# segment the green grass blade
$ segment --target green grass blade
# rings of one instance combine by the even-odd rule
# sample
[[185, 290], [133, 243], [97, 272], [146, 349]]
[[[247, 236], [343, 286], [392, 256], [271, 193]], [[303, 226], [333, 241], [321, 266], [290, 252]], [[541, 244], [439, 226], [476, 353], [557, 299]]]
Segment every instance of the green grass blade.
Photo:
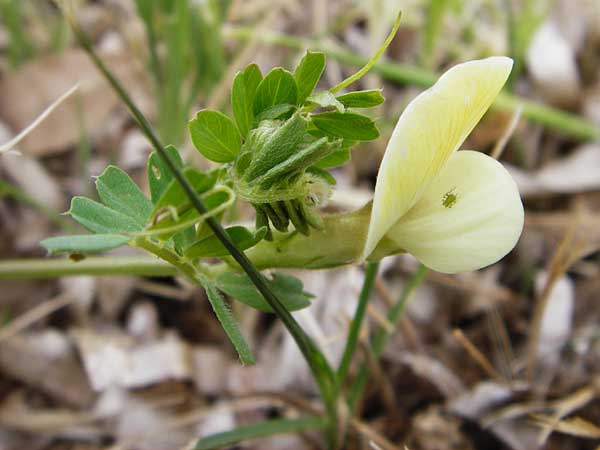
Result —
[[[414, 291], [424, 280], [427, 274], [428, 270], [425, 266], [420, 265], [417, 271], [408, 282], [404, 288], [399, 299], [389, 311], [387, 317], [390, 324], [395, 326], [400, 318], [411, 295]], [[365, 388], [370, 372], [367, 365], [363, 364], [357, 376], [353, 382], [348, 397], [348, 401], [351, 411], [355, 410]], [[371, 349], [375, 357], [380, 357], [392, 335], [384, 328], [380, 328], [371, 342]]]
[[360, 330], [363, 322], [369, 300], [375, 281], [380, 263], [369, 263], [366, 270], [365, 277], [361, 291], [359, 295], [359, 300], [351, 323], [349, 332], [342, 358], [337, 372], [338, 380], [340, 387], [344, 382], [348, 373], [353, 356], [357, 349]]
[[293, 433], [297, 433], [323, 429], [327, 426], [327, 422], [323, 418], [315, 417], [304, 417], [306, 418], [288, 419], [280, 419], [270, 420], [247, 426], [240, 427], [233, 430], [208, 436], [199, 440], [195, 448], [197, 450], [211, 450], [234, 445], [239, 442], [249, 439], [264, 437], [278, 434]]

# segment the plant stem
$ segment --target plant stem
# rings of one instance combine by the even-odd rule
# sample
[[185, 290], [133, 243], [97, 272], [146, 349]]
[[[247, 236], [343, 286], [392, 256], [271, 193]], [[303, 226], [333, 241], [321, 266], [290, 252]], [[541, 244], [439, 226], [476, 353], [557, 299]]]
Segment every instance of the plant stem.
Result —
[[[329, 438], [330, 446], [334, 447], [336, 442], [337, 416], [337, 408], [335, 394], [335, 375], [324, 355], [268, 286], [267, 282], [246, 256], [235, 244], [217, 220], [212, 217], [208, 217], [206, 222], [217, 237], [240, 266], [246, 273], [258, 290], [284, 324], [293, 337], [306, 360], [319, 387], [331, 421]], [[116, 77], [110, 72], [94, 50], [92, 45], [87, 36], [79, 27], [72, 16], [67, 15], [76, 38], [101, 72], [127, 106], [140, 127], [175, 178], [179, 182], [194, 208], [202, 215], [206, 213], [207, 209], [199, 195], [194, 189], [183, 173], [166, 152], [150, 124], [135, 104]]]
[[[576, 139], [583, 140], [591, 140], [600, 139], [600, 127], [573, 114], [507, 93], [503, 91], [496, 99], [492, 107], [498, 110], [514, 112], [517, 108], [522, 107], [522, 113], [523, 117]], [[301, 38], [280, 33], [264, 31], [260, 36], [263, 42], [299, 50], [309, 48], [326, 52], [329, 57], [343, 63], [355, 66], [362, 66], [367, 63], [367, 59], [353, 52], [315, 40]], [[387, 61], [379, 61], [373, 65], [371, 70], [381, 75], [388, 80], [423, 87], [429, 87], [434, 84], [438, 77], [435, 73], [415, 66]], [[226, 36], [234, 39], [243, 40], [249, 39], [252, 33], [252, 27], [225, 27]]]
[[251, 425], [239, 427], [232, 430], [208, 436], [199, 440], [195, 447], [196, 450], [205, 450], [233, 446], [237, 443], [249, 439], [287, 433], [298, 433], [327, 428], [327, 423], [323, 418], [317, 417], [304, 417], [292, 419], [280, 419], [270, 420]]
[[401, 13], [399, 13], [390, 32], [384, 42], [374, 55], [367, 61], [361, 69], [349, 77], [345, 79], [333, 87], [328, 90], [332, 93], [335, 93], [343, 89], [358, 80], [371, 70], [377, 61], [390, 44], [395, 36], [400, 25]]
[[0, 280], [18, 280], [47, 279], [68, 276], [88, 275], [93, 276], [148, 276], [163, 277], [172, 276], [177, 274], [176, 268], [155, 258], [144, 256], [127, 257], [123, 256], [105, 256], [103, 257], [88, 257], [78, 262], [65, 258], [47, 259], [49, 258], [9, 260], [0, 261]]
[[[411, 294], [423, 281], [428, 271], [422, 264], [404, 288], [400, 297], [394, 306], [389, 311], [387, 317], [389, 324], [396, 325], [404, 310], [406, 304]], [[369, 377], [369, 369], [367, 365], [363, 364], [356, 378], [353, 382], [348, 397], [349, 406], [351, 411], [354, 412], [361, 397]], [[381, 327], [376, 334], [371, 343], [371, 349], [374, 356], [378, 358], [381, 356], [391, 336], [385, 328]]]
[[379, 263], [369, 263], [366, 270], [365, 277], [354, 316], [350, 326], [349, 332], [342, 358], [337, 372], [338, 384], [340, 390], [346, 378], [352, 358], [356, 351], [358, 343], [359, 335], [366, 311], [369, 300], [379, 267]]

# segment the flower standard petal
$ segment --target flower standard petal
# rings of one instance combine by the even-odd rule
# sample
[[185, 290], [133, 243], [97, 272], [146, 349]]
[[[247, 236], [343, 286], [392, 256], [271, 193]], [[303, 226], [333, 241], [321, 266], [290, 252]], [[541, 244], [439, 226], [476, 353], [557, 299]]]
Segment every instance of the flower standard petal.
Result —
[[505, 168], [494, 159], [482, 153], [464, 150], [452, 155], [441, 173], [432, 183], [414, 207], [404, 215], [386, 235], [400, 247], [411, 253], [425, 265], [439, 272], [454, 273], [479, 269], [498, 261], [514, 247], [522, 231], [524, 219], [523, 207], [516, 184]]
[[406, 107], [397, 124], [388, 145], [378, 173], [370, 226], [362, 259], [366, 259], [386, 232], [414, 205], [435, 177], [442, 169], [452, 153], [458, 149], [489, 107], [508, 78], [512, 65], [512, 59], [505, 57], [491, 57], [486, 59], [467, 62], [455, 66], [442, 75], [435, 85], [418, 96]]

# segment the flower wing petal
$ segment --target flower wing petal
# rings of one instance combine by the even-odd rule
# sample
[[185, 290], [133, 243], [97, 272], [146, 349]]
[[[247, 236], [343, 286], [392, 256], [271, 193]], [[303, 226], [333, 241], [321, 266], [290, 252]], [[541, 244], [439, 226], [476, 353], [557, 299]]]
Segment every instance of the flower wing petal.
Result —
[[522, 231], [524, 219], [523, 205], [516, 184], [506, 169], [494, 159], [482, 153], [464, 150], [453, 154], [443, 170], [412, 209], [400, 219], [387, 235], [400, 247], [411, 253], [425, 265], [439, 272], [454, 273], [479, 269], [498, 261], [514, 247]]
[[450, 155], [459, 148], [494, 100], [509, 76], [513, 63], [510, 58], [497, 56], [456, 65], [441, 76], [435, 85], [418, 96], [408, 105], [401, 116], [389, 141], [379, 171], [375, 191], [371, 220], [362, 259], [366, 259], [386, 232], [415, 204], [437, 174], [441, 171]]

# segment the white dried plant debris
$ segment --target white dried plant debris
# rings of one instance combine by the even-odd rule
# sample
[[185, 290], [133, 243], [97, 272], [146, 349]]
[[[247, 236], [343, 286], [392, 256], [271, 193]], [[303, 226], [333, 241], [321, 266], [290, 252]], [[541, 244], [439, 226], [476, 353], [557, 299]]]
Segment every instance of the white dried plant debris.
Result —
[[68, 339], [61, 333], [50, 329], [45, 332], [14, 336], [4, 340], [0, 346], [0, 370], [8, 376], [42, 391], [51, 397], [66, 404], [76, 406], [86, 406], [90, 404], [94, 397], [83, 370]]
[[190, 374], [187, 345], [174, 333], [168, 332], [161, 338], [151, 342], [137, 343], [129, 336], [115, 329], [98, 332], [87, 329], [73, 330], [73, 335], [80, 351], [91, 386], [96, 391], [102, 391], [110, 387], [141, 387], [171, 379], [179, 380], [189, 378]]
[[65, 295], [73, 301], [72, 307], [76, 312], [78, 320], [82, 322], [87, 320], [96, 292], [96, 278], [89, 276], [78, 276], [74, 277], [60, 278], [60, 283], [63, 295]]
[[145, 301], [137, 303], [131, 308], [127, 321], [127, 330], [130, 335], [141, 341], [150, 341], [156, 339], [158, 336], [159, 330], [158, 313], [154, 305], [150, 302]]
[[[412, 320], [422, 325], [428, 324], [435, 320], [436, 314], [439, 310], [440, 305], [437, 293], [435, 289], [432, 285], [425, 283], [413, 290], [406, 304], [405, 309], [406, 315]], [[400, 297], [409, 283], [408, 279], [410, 275], [401, 279], [397, 277], [388, 282], [390, 293], [393, 301], [398, 301]]]
[[360, 208], [369, 202], [373, 196], [373, 191], [363, 188], [339, 187], [339, 181], [329, 201], [330, 204], [348, 210]]
[[245, 367], [238, 364], [232, 364], [228, 370], [227, 387], [229, 391], [239, 394], [250, 393], [258, 391], [272, 391], [285, 390], [292, 387], [296, 390], [313, 394], [318, 391], [312, 377], [308, 366], [297, 347], [294, 340], [289, 337], [289, 333], [281, 324], [277, 324], [266, 339], [262, 342], [257, 355], [258, 364], [251, 367]]
[[18, 221], [18, 225], [15, 231], [15, 235], [13, 243], [14, 248], [20, 251], [30, 251], [33, 249], [38, 250], [40, 241], [48, 236], [48, 225], [44, 220], [40, 220], [40, 212], [28, 208], [22, 210]]
[[[540, 332], [537, 350], [538, 357], [545, 366], [555, 366], [559, 361], [561, 351], [570, 338], [571, 333], [575, 299], [575, 290], [573, 281], [565, 274], [554, 282], [548, 295], [545, 306], [540, 326]], [[548, 281], [547, 273], [543, 272], [537, 275], [535, 286], [537, 295], [541, 295]]]
[[[0, 165], [4, 171], [16, 185], [24, 191], [27, 195], [46, 207], [60, 211], [65, 207], [65, 198], [56, 180], [51, 176], [43, 165], [36, 159], [21, 153], [13, 153], [9, 152], [0, 158]], [[0, 121], [0, 142], [6, 142], [12, 138], [12, 133], [4, 123]]]
[[304, 449], [307, 447], [305, 438], [298, 434], [283, 434], [265, 438], [254, 440], [252, 448], [263, 450], [297, 450]]
[[107, 418], [114, 417], [123, 412], [129, 400], [129, 396], [125, 390], [118, 387], [110, 388], [99, 394], [98, 398], [93, 408], [94, 415], [99, 418]]
[[[451, 411], [461, 416], [481, 423], [485, 423], [485, 416], [513, 398], [513, 393], [509, 387], [495, 382], [486, 381], [478, 383], [471, 391], [466, 392], [457, 398], [452, 400], [448, 406]], [[513, 450], [528, 450], [535, 448], [535, 444], [537, 436], [535, 429], [524, 422], [519, 420], [504, 420], [495, 423], [489, 427], [490, 431], [494, 433], [498, 438], [502, 440]]]
[[473, 282], [477, 287], [475, 291], [465, 304], [465, 312], [469, 315], [474, 315], [479, 313], [488, 311], [498, 303], [498, 297], [489, 295], [490, 293], [495, 291], [499, 286], [499, 277], [502, 271], [502, 264], [497, 264], [474, 273], [469, 273], [461, 274], [457, 277]]
[[575, 52], [579, 52], [586, 43], [586, 34], [594, 32], [594, 27], [598, 24], [596, 15], [600, 12], [600, 8], [596, 0], [560, 0], [555, 3], [552, 18], [560, 30], [561, 34], [566, 40]]
[[125, 134], [121, 144], [121, 150], [119, 153], [119, 166], [125, 170], [145, 167], [151, 148], [146, 137], [138, 130], [131, 130]]
[[579, 147], [568, 157], [557, 160], [543, 168], [539, 171], [536, 177], [541, 185], [552, 192], [569, 193], [593, 190], [600, 188], [600, 181], [598, 175], [600, 171], [600, 145], [596, 144], [587, 144]]
[[226, 389], [229, 372], [229, 368], [233, 365], [238, 363], [231, 360], [219, 347], [205, 346], [195, 346], [191, 351], [192, 378], [198, 391], [203, 394], [210, 395], [217, 395], [221, 393]]
[[464, 417], [475, 420], [480, 418], [496, 406], [505, 402], [512, 398], [512, 391], [507, 386], [494, 382], [482, 382], [477, 384], [474, 388], [451, 401], [449, 406], [452, 411]]
[[199, 438], [205, 437], [209, 435], [234, 429], [236, 426], [236, 422], [234, 413], [229, 405], [225, 404], [217, 405], [211, 409], [211, 413], [196, 427], [196, 433]]
[[133, 448], [141, 450], [161, 450], [182, 448], [193, 436], [186, 430], [172, 426], [174, 417], [163, 409], [159, 409], [146, 402], [131, 397], [127, 397], [122, 411], [116, 419], [116, 425], [113, 429], [119, 448]]
[[576, 59], [576, 51], [562, 34], [557, 24], [552, 20], [547, 20], [534, 34], [527, 52], [526, 62], [531, 76], [547, 100], [558, 105], [571, 106], [578, 100], [581, 88]]
[[334, 365], [338, 364], [343, 351], [350, 323], [354, 314], [364, 278], [364, 272], [356, 266], [352, 266], [328, 271], [310, 271], [296, 274], [304, 281], [304, 289], [315, 296], [310, 307], [294, 313], [301, 325], [305, 326], [314, 339], [322, 343], [328, 357]]
[[98, 286], [98, 305], [102, 315], [109, 319], [115, 319], [121, 311], [134, 289], [138, 279], [135, 277], [121, 276], [123, 277], [102, 277], [97, 280]]
[[564, 194], [591, 191], [600, 189], [600, 178], [598, 174], [600, 170], [600, 145], [593, 143], [578, 146], [570, 155], [553, 161], [536, 171], [526, 172], [521, 169], [509, 166], [509, 171], [517, 183], [520, 194], [524, 197], [536, 196], [551, 193], [557, 193]]
[[600, 126], [600, 82], [587, 89], [583, 97], [582, 114], [584, 117], [599, 126]]

